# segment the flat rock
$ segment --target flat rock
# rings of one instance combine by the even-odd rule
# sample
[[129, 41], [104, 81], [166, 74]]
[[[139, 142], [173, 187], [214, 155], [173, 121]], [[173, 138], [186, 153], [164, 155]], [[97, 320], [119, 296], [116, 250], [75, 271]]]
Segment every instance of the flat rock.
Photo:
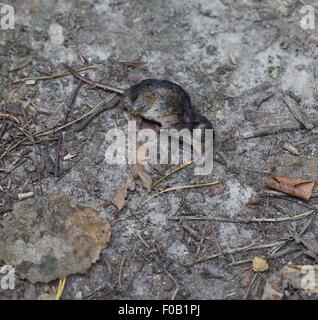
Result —
[[50, 196], [25, 200], [15, 204], [12, 212], [3, 219], [0, 229], [0, 260], [15, 267], [21, 278], [26, 278], [33, 283], [40, 282], [47, 282], [76, 273], [84, 273], [99, 259], [100, 251], [108, 246], [111, 235], [111, 229], [109, 223], [91, 208], [81, 204], [66, 194], [61, 193]]

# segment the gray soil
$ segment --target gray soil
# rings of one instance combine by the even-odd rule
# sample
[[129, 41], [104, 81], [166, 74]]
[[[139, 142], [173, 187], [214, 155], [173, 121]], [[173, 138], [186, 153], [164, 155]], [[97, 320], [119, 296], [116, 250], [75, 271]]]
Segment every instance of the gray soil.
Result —
[[[137, 180], [137, 189], [130, 194], [128, 206], [119, 212], [110, 202], [116, 191], [126, 180], [131, 170], [130, 165], [110, 165], [103, 160], [108, 143], [105, 139], [105, 132], [111, 128], [125, 128], [127, 120], [125, 113], [117, 108], [102, 113], [81, 132], [75, 132], [73, 127], [65, 132], [63, 148], [78, 155], [75, 159], [63, 163], [64, 169], [71, 169], [60, 180], [47, 173], [39, 180], [29, 183], [32, 158], [11, 173], [10, 195], [32, 190], [39, 197], [62, 191], [99, 211], [111, 224], [113, 231], [110, 246], [102, 251], [99, 259], [87, 274], [68, 276], [62, 299], [86, 298], [105, 299], [224, 299], [261, 298], [265, 282], [290, 261], [295, 264], [314, 264], [315, 260], [300, 249], [269, 260], [269, 269], [254, 278], [251, 261], [256, 256], [265, 256], [271, 248], [240, 252], [232, 255], [222, 254], [216, 258], [199, 263], [192, 263], [203, 257], [255, 243], [273, 243], [298, 232], [308, 223], [311, 217], [280, 223], [237, 223], [212, 221], [211, 218], [246, 219], [294, 216], [308, 210], [307, 205], [318, 209], [317, 197], [306, 202], [293, 198], [264, 196], [265, 184], [269, 172], [296, 178], [318, 179], [318, 156], [317, 131], [297, 130], [244, 140], [239, 133], [246, 124], [262, 119], [293, 118], [282, 97], [283, 92], [290, 91], [301, 99], [300, 105], [306, 114], [317, 114], [318, 87], [317, 82], [318, 30], [303, 30], [300, 26], [300, 1], [287, 1], [291, 7], [282, 5], [283, 1], [275, 0], [256, 1], [208, 0], [171, 1], [139, 0], [126, 1], [106, 0], [69, 1], [63, 0], [28, 0], [24, 1], [9, 1], [16, 9], [15, 30], [0, 30], [0, 98], [1, 108], [9, 105], [10, 96], [16, 95], [18, 103], [26, 105], [30, 100], [42, 113], [37, 118], [38, 127], [51, 127], [63, 122], [63, 114], [77, 81], [71, 76], [32, 83], [11, 84], [12, 80], [28, 76], [37, 76], [63, 69], [63, 62], [75, 66], [80, 65], [79, 52], [92, 64], [98, 64], [98, 69], [87, 71], [87, 76], [94, 80], [120, 88], [127, 88], [145, 78], [167, 79], [180, 84], [190, 95], [196, 110], [200, 112], [213, 123], [216, 135], [216, 149], [227, 156], [228, 166], [216, 161], [211, 175], [195, 176], [191, 166], [176, 173], [159, 186], [157, 191], [167, 187], [221, 180], [221, 185], [170, 192], [151, 199], [140, 209], [139, 204], [148, 195]], [[0, 299], [32, 299], [57, 286], [57, 281], [33, 285], [18, 278], [15, 291], [0, 290]], [[80, 90], [70, 120], [76, 119], [109, 93], [84, 85]], [[317, 238], [318, 220], [315, 216], [302, 238], [314, 252], [318, 252]], [[196, 215], [205, 219], [198, 221], [172, 221], [169, 216]], [[10, 72], [10, 68], [20, 58], [30, 58], [30, 63], [21, 69]], [[292, 155], [281, 147], [286, 141], [294, 145], [301, 151], [299, 156]], [[157, 166], [150, 172], [155, 181], [170, 168]], [[4, 159], [4, 166], [9, 169], [15, 157], [23, 152], [22, 148]], [[286, 298], [309, 298], [304, 292], [286, 291]], [[254, 103], [269, 93], [275, 94], [257, 108]], [[269, 72], [271, 65], [280, 70], [275, 80]], [[47, 145], [53, 157], [56, 147], [56, 141]], [[142, 60], [144, 64], [121, 63]], [[247, 284], [241, 279], [248, 274], [250, 279]], [[62, 35], [53, 32], [62, 27]], [[1, 186], [8, 185], [3, 176]], [[285, 247], [292, 249], [295, 242]], [[231, 263], [246, 260], [235, 265]]]

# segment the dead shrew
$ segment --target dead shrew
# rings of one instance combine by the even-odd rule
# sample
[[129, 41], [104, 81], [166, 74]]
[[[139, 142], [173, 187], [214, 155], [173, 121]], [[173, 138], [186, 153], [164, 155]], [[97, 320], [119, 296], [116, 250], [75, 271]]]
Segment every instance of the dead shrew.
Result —
[[86, 83], [99, 88], [117, 93], [122, 95], [122, 100], [120, 104], [126, 110], [143, 119], [154, 123], [165, 129], [175, 128], [179, 130], [183, 128], [194, 129], [213, 129], [211, 122], [205, 117], [193, 109], [190, 97], [186, 91], [182, 87], [177, 84], [167, 80], [147, 79], [125, 90], [116, 88], [106, 85], [100, 84], [83, 77], [72, 68], [65, 66], [72, 74]]

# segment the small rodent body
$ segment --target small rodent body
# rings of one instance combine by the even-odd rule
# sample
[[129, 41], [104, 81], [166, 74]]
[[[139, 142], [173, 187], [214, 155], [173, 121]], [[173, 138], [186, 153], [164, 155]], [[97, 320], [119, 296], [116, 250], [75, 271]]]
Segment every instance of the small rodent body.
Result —
[[80, 80], [94, 87], [109, 91], [115, 92], [122, 96], [120, 105], [137, 116], [160, 125], [161, 128], [166, 129], [174, 128], [179, 129], [185, 128], [194, 129], [213, 129], [211, 122], [205, 117], [193, 109], [189, 95], [182, 87], [170, 81], [154, 79], [147, 79], [125, 90], [102, 84], [95, 82], [82, 76], [70, 66], [66, 65], [64, 66], [76, 77]]
[[200, 128], [201, 129], [212, 129], [212, 125], [210, 121], [199, 113], [194, 110], [192, 106], [190, 97], [184, 89], [178, 85], [170, 81], [153, 79], [146, 79], [124, 91], [124, 95], [123, 104], [125, 109], [132, 111], [134, 115], [137, 115], [149, 121], [155, 122], [165, 129], [175, 128], [180, 129], [186, 127], [190, 129]]

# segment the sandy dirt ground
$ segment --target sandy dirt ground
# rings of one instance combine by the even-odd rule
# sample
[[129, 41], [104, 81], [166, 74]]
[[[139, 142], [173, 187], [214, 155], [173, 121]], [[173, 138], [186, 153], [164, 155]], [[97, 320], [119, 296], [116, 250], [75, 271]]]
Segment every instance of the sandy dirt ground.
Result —
[[[112, 238], [109, 247], [102, 250], [99, 261], [85, 274], [68, 276], [62, 299], [262, 299], [267, 279], [278, 279], [281, 268], [290, 262], [297, 265], [312, 265], [317, 263], [318, 247], [317, 188], [309, 201], [268, 193], [265, 183], [271, 174], [318, 181], [318, 130], [300, 127], [283, 99], [287, 91], [291, 93], [311, 121], [317, 115], [318, 107], [318, 25], [313, 31], [300, 28], [302, 1], [257, 0], [179, 0], [167, 1], [144, 0], [122, 1], [28, 0], [6, 2], [15, 7], [15, 30], [0, 30], [0, 97], [1, 111], [10, 104], [14, 107], [33, 104], [39, 113], [37, 124], [49, 128], [62, 123], [67, 104], [77, 83], [72, 75], [41, 81], [12, 83], [16, 79], [50, 74], [64, 69], [64, 62], [75, 67], [81, 64], [80, 55], [86, 58], [88, 64], [96, 64], [98, 68], [86, 71], [86, 77], [121, 88], [127, 88], [146, 78], [168, 79], [179, 84], [190, 94], [195, 108], [212, 122], [215, 130], [215, 153], [220, 152], [222, 160], [215, 161], [213, 172], [207, 176], [195, 176], [192, 165], [177, 172], [148, 194], [137, 180], [136, 190], [130, 193], [127, 207], [120, 212], [110, 203], [118, 188], [125, 182], [131, 170], [130, 165], [110, 165], [104, 161], [107, 145], [104, 133], [111, 128], [126, 129], [127, 115], [119, 108], [103, 112], [79, 133], [72, 127], [65, 131], [63, 147], [78, 156], [62, 164], [69, 172], [58, 179], [48, 173], [29, 183], [33, 163], [32, 158], [11, 173], [9, 190], [7, 171], [15, 158], [25, 150], [20, 147], [1, 160], [5, 171], [1, 173], [2, 199], [9, 199], [9, 195], [30, 191], [40, 198], [61, 191], [92, 207], [108, 220], [112, 228]], [[35, 299], [47, 292], [54, 292], [57, 282], [31, 284], [17, 275], [15, 290], [0, 290], [0, 299]], [[107, 92], [83, 84], [69, 120], [76, 119], [106, 96]], [[245, 139], [244, 132], [260, 121], [297, 124], [294, 130]], [[168, 187], [202, 183], [220, 180], [219, 185], [168, 192], [153, 198], [140, 207], [142, 200]], [[295, 216], [313, 209], [313, 214], [295, 221], [247, 223], [250, 219], [281, 218]], [[279, 254], [267, 258], [269, 266], [266, 271], [255, 273], [252, 268], [252, 258], [271, 256], [273, 247]], [[281, 291], [284, 299], [309, 299], [316, 296], [288, 287]], [[175, 166], [156, 165], [150, 169], [154, 182]], [[305, 232], [279, 249], [271, 244], [296, 235], [309, 224]], [[289, 142], [300, 152], [297, 156], [282, 147]], [[54, 140], [46, 145], [53, 156], [57, 144]], [[248, 250], [234, 250], [255, 244], [256, 248]], [[308, 1], [312, 4], [318, 9], [317, 1]], [[13, 67], [22, 62], [22, 68]]]

